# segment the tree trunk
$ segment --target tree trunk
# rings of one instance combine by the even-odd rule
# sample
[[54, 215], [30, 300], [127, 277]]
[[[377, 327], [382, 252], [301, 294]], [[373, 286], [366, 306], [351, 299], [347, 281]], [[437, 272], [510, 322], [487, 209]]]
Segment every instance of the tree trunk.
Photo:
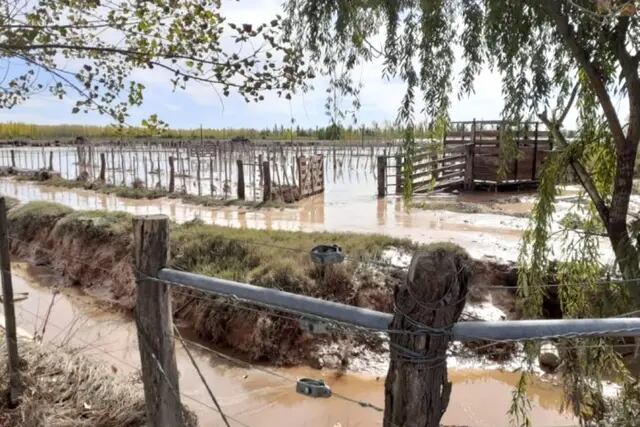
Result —
[[[623, 278], [628, 280], [640, 278], [640, 257], [635, 242], [631, 241], [627, 225], [627, 219], [630, 196], [632, 192], [634, 172], [638, 146], [638, 141], [627, 141], [622, 150], [618, 149], [616, 155], [616, 175], [614, 181], [614, 189], [611, 202], [607, 227], [607, 232], [619, 267]], [[640, 304], [640, 286], [631, 286], [630, 289], [636, 302]], [[635, 135], [629, 135], [635, 139]]]

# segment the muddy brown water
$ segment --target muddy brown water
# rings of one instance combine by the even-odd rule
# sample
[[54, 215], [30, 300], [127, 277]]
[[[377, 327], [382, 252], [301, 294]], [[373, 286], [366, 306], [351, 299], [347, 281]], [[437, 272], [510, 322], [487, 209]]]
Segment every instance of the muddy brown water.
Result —
[[[246, 425], [271, 427], [292, 426], [370, 426], [381, 425], [382, 413], [333, 397], [329, 399], [311, 399], [295, 393], [293, 380], [302, 377], [323, 378], [335, 392], [383, 407], [384, 379], [365, 374], [348, 373], [341, 376], [330, 370], [321, 371], [303, 367], [285, 369], [281, 368], [261, 367], [291, 380], [286, 380], [261, 371], [230, 363], [210, 352], [194, 347], [192, 352], [225, 412]], [[14, 292], [29, 292], [29, 298], [18, 303], [16, 309], [18, 326], [27, 333], [41, 332], [47, 316], [44, 341], [56, 344], [69, 344], [80, 352], [110, 366], [115, 375], [127, 375], [137, 371], [139, 364], [138, 346], [134, 322], [127, 314], [112, 311], [73, 288], [65, 288], [53, 298], [51, 286], [57, 280], [46, 268], [32, 267], [22, 262], [13, 262]], [[508, 424], [507, 412], [513, 387], [518, 378], [516, 373], [487, 370], [452, 370], [449, 375], [454, 384], [451, 402], [444, 418], [445, 424], [477, 426], [503, 426]], [[198, 415], [201, 426], [222, 426], [218, 413], [214, 412], [208, 395], [181, 345], [176, 343], [181, 392], [187, 397], [183, 401]], [[535, 380], [529, 388], [533, 401], [532, 415], [536, 426], [562, 426], [575, 424], [571, 416], [559, 412], [561, 393], [558, 387]]]
[[[474, 257], [478, 258], [489, 255], [506, 260], [516, 260], [521, 235], [527, 224], [527, 219], [505, 215], [480, 213], [472, 214], [433, 210], [405, 209], [401, 198], [393, 197], [377, 199], [367, 182], [351, 181], [338, 184], [327, 183], [326, 193], [303, 200], [294, 207], [281, 209], [251, 209], [231, 206], [223, 207], [207, 207], [185, 204], [175, 199], [135, 200], [78, 189], [66, 189], [3, 178], [0, 182], [0, 193], [24, 201], [43, 200], [60, 203], [76, 209], [125, 211], [134, 214], [165, 214], [179, 223], [199, 218], [206, 223], [235, 227], [300, 231], [324, 231], [378, 233], [425, 243], [444, 241], [456, 243], [463, 247]], [[474, 196], [474, 201], [493, 200], [497, 197], [494, 193], [480, 193]], [[503, 193], [502, 198], [510, 197]]]

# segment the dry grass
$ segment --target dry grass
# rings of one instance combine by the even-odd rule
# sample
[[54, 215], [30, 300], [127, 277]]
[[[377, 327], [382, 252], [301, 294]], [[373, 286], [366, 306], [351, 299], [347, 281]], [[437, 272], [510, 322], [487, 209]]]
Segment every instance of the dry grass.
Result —
[[[43, 427], [89, 426], [116, 427], [145, 426], [146, 419], [142, 386], [140, 382], [131, 378], [118, 377], [107, 367], [67, 350], [35, 343], [22, 338], [19, 343], [20, 356], [23, 362], [21, 378], [24, 387], [19, 405], [16, 409], [9, 409], [2, 398], [0, 409], [0, 425], [6, 426]], [[0, 350], [0, 376], [3, 390], [7, 389], [6, 343], [2, 331]]]

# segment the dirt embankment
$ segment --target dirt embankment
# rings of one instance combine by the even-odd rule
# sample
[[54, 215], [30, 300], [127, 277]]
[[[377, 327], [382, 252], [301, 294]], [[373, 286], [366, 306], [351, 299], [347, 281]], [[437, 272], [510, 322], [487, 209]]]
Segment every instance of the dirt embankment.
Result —
[[[269, 232], [226, 228], [193, 223], [171, 226], [171, 267], [241, 281], [387, 312], [392, 312], [394, 287], [404, 279], [403, 270], [350, 261], [323, 272], [308, 260], [307, 249], [318, 243], [338, 243], [352, 259], [379, 258], [384, 250], [390, 247], [409, 253], [422, 248], [410, 242], [382, 236], [332, 233]], [[43, 202], [32, 202], [12, 208], [9, 216], [12, 251], [14, 255], [51, 267], [59, 274], [60, 280], [50, 282], [51, 286], [79, 286], [88, 294], [129, 312], [135, 308], [135, 286], [132, 255], [131, 216], [127, 214], [97, 211], [85, 212], [75, 211], [60, 205]], [[179, 324], [193, 328], [200, 336], [213, 344], [235, 350], [251, 360], [282, 364], [304, 363], [317, 367], [343, 367], [364, 348], [375, 349], [382, 345], [379, 339], [363, 334], [346, 334], [334, 331], [319, 335], [305, 332], [298, 322], [289, 318], [272, 315], [267, 311], [195, 291], [173, 288], [174, 315]], [[485, 301], [491, 285], [515, 286], [514, 268], [481, 261], [473, 261], [469, 303]], [[511, 291], [501, 291], [493, 302], [507, 313], [513, 313], [513, 297]], [[336, 350], [327, 353], [328, 343]]]

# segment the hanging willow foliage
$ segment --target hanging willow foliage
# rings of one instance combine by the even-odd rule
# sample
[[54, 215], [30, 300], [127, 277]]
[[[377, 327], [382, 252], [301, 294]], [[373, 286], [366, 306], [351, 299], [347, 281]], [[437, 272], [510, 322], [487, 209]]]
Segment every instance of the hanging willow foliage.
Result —
[[[288, 38], [315, 59], [317, 73], [325, 73], [337, 63], [347, 64], [344, 82], [351, 78], [349, 70], [378, 58], [383, 76], [404, 80], [407, 90], [399, 106], [398, 121], [406, 127], [404, 152], [410, 157], [415, 151], [414, 127], [418, 113], [434, 123], [445, 123], [452, 97], [472, 94], [475, 80], [484, 65], [502, 75], [503, 120], [516, 125], [507, 127], [506, 132], [517, 132], [517, 125], [523, 118], [538, 116], [553, 137], [555, 150], [546, 160], [539, 184], [539, 197], [531, 216], [531, 225], [525, 233], [519, 260], [519, 298], [522, 315], [533, 318], [544, 316], [544, 301], [549, 297], [546, 286], [551, 280], [561, 285], [556, 295], [564, 317], [613, 316], [640, 304], [640, 287], [600, 283], [610, 275], [631, 279], [640, 277], [638, 246], [640, 222], [630, 218], [629, 206], [640, 133], [640, 20], [635, 1], [549, 0], [338, 0], [288, 0], [287, 5]], [[612, 340], [598, 340], [564, 345], [567, 361], [564, 365], [567, 402], [584, 424], [596, 422], [605, 416], [599, 380], [615, 371], [624, 380], [628, 374], [611, 347]], [[566, 230], [557, 230], [557, 200], [569, 178], [583, 186], [579, 202], [560, 223], [573, 225]], [[527, 404], [524, 378], [514, 396], [513, 423], [526, 426], [528, 421], [520, 409]], [[568, 141], [561, 129], [569, 111], [576, 104], [579, 114], [577, 138]], [[517, 156], [517, 146], [506, 143], [500, 159], [503, 165]], [[603, 256], [605, 237], [614, 256], [610, 259]], [[630, 114], [621, 116], [615, 105], [619, 101]], [[405, 173], [411, 174], [411, 161]], [[358, 90], [347, 95], [358, 97]], [[408, 197], [412, 189], [405, 185]]]

